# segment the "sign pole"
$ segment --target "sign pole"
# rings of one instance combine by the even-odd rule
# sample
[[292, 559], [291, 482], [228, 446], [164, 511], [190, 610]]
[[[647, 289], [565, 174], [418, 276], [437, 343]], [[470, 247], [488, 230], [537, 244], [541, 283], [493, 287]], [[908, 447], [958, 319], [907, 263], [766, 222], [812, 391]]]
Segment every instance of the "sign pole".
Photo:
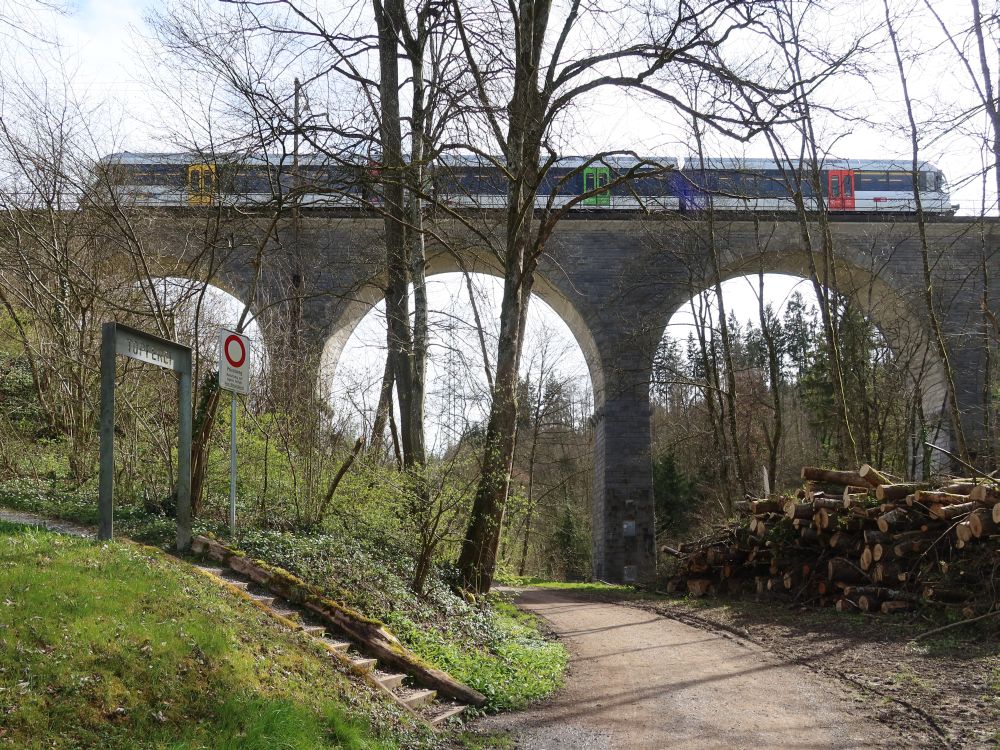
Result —
[[192, 537], [191, 474], [191, 457], [193, 433], [192, 375], [191, 371], [192, 357], [190, 349], [185, 349], [178, 354], [183, 363], [179, 373], [178, 393], [179, 407], [178, 430], [178, 474], [176, 491], [177, 495], [177, 524], [176, 545], [178, 552], [186, 552], [190, 549]]
[[219, 388], [231, 391], [231, 431], [230, 470], [230, 494], [229, 523], [231, 536], [235, 538], [237, 529], [236, 524], [237, 444], [236, 439], [237, 413], [237, 395], [249, 393], [250, 368], [249, 363], [250, 341], [247, 337], [239, 333], [223, 329], [219, 334]]
[[230, 496], [229, 519], [231, 536], [235, 539], [236, 535], [236, 490], [237, 468], [237, 449], [236, 432], [237, 410], [237, 395], [234, 390], [231, 394], [231, 450], [230, 473]]
[[104, 541], [111, 540], [113, 536], [114, 444], [116, 325], [113, 321], [102, 324], [101, 354], [100, 419], [99, 435], [100, 439], [99, 478], [99, 520], [98, 539]]

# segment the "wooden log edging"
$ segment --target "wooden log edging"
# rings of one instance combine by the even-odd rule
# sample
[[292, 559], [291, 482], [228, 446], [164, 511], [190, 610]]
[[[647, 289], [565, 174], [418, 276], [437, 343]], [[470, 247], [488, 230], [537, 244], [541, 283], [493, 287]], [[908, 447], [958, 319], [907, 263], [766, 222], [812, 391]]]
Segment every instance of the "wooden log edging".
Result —
[[321, 619], [340, 630], [381, 661], [409, 674], [420, 683], [450, 698], [476, 706], [481, 706], [487, 701], [484, 695], [424, 661], [408, 649], [379, 622], [341, 605], [323, 595], [319, 589], [306, 583], [287, 571], [250, 558], [238, 551], [232, 549], [211, 538], [199, 535], [192, 541], [192, 551], [220, 562], [289, 601], [304, 607]]

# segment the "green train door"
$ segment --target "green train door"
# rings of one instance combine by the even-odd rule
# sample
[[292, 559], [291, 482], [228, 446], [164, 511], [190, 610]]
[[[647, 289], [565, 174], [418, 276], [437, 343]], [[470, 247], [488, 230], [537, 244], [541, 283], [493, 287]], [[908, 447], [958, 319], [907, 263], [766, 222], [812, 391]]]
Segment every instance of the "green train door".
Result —
[[[610, 168], [605, 166], [584, 167], [583, 176], [584, 185], [583, 192], [588, 193], [607, 186], [610, 181]], [[610, 206], [611, 200], [610, 190], [605, 189], [583, 199], [582, 205]]]

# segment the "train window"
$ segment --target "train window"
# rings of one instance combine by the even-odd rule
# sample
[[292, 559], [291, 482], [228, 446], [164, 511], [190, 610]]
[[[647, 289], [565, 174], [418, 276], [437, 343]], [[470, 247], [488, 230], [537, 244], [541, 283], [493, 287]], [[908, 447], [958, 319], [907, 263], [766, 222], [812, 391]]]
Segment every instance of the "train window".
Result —
[[887, 189], [894, 191], [906, 191], [908, 188], [912, 190], [912, 178], [907, 172], [887, 172], [886, 177]]
[[853, 191], [852, 180], [851, 175], [845, 174], [843, 182], [843, 193], [845, 198], [853, 196]]
[[835, 198], [840, 198], [840, 179], [839, 175], [832, 175], [830, 179], [830, 197]]

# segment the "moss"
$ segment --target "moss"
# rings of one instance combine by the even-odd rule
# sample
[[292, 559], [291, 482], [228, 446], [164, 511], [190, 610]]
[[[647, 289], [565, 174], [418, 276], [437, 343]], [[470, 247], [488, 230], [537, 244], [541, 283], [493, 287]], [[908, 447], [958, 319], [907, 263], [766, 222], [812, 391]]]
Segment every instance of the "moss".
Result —
[[210, 534], [203, 534], [223, 549], [223, 562], [231, 568], [230, 561], [236, 557], [247, 560], [287, 588], [294, 602], [299, 604], [310, 603], [341, 613], [353, 620], [381, 629], [386, 629], [385, 623], [367, 616], [325, 596], [322, 590], [304, 581], [285, 569], [271, 565], [265, 561], [250, 557], [242, 551], [229, 547]]

